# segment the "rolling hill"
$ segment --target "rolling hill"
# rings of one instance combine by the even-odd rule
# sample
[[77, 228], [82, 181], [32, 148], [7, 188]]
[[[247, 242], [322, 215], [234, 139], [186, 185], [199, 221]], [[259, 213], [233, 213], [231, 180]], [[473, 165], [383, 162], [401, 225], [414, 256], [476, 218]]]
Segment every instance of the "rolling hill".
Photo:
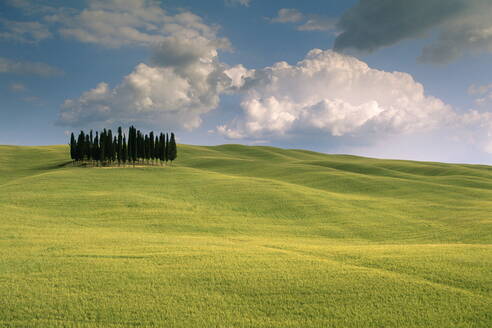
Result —
[[67, 146], [32, 147], [0, 146], [0, 327], [492, 327], [492, 167], [487, 166], [372, 159], [345, 155], [328, 155], [308, 151], [234, 145], [208, 147], [180, 145], [177, 162], [171, 167], [134, 167], [89, 168], [73, 166], [69, 160]]

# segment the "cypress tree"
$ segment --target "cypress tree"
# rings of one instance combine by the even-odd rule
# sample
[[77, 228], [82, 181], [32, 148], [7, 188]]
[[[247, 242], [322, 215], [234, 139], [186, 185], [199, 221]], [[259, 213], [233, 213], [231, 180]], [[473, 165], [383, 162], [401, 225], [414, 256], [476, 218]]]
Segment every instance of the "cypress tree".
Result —
[[132, 155], [133, 153], [132, 149], [133, 143], [132, 135], [133, 135], [132, 129], [133, 127], [131, 126], [128, 131], [128, 139], [127, 144], [128, 156], [128, 160], [131, 161], [133, 157]]
[[145, 155], [144, 152], [145, 146], [144, 141], [144, 137], [140, 130], [137, 130], [137, 157], [141, 159], [144, 159]]
[[121, 125], [118, 129], [118, 136], [117, 149], [117, 153], [118, 163], [120, 163], [122, 159], [122, 146], [123, 141], [122, 130]]
[[133, 163], [134, 164], [136, 160], [136, 134], [134, 126], [131, 126], [129, 130], [128, 149], [129, 154], [128, 155], [128, 159], [132, 161]]
[[174, 161], [177, 157], [177, 147], [176, 145], [174, 133], [171, 133], [171, 137], [169, 143], [169, 149], [170, 147], [169, 154], [169, 160], [171, 161], [171, 165], [173, 160]]
[[131, 160], [132, 156], [132, 138], [132, 127], [131, 125], [128, 131], [128, 148], [127, 146], [128, 152], [128, 160]]
[[141, 134], [139, 130], [137, 130], [136, 133], [136, 155], [137, 159], [143, 158], [142, 157], [142, 147]]
[[138, 156], [138, 146], [137, 133], [136, 128], [133, 128], [133, 151], [132, 156], [134, 164], [137, 160]]
[[149, 134], [149, 159], [153, 160], [154, 158], [154, 134], [152, 130]]
[[168, 133], [166, 133], [165, 150], [165, 158], [166, 166], [169, 159], [169, 153], [170, 149], [169, 144], [169, 137]]
[[93, 146], [92, 151], [93, 155], [92, 156], [95, 161], [98, 162], [100, 161], [99, 152], [100, 154], [99, 145], [99, 136], [97, 130], [96, 133], [93, 143]]
[[85, 135], [83, 131], [81, 131], [78, 138], [77, 143], [77, 156], [76, 156], [78, 161], [82, 161], [84, 159], [85, 151]]
[[88, 159], [92, 161], [94, 159], [92, 155], [93, 155], [93, 133], [92, 128], [89, 133], [89, 137], [87, 153], [88, 153]]
[[111, 162], [113, 158], [114, 154], [113, 139], [113, 137], [111, 129], [108, 129], [107, 133], [106, 142], [106, 157], [107, 161]]
[[148, 135], [145, 135], [144, 140], [144, 146], [145, 158], [148, 163], [151, 157], [150, 154], [150, 139]]
[[141, 153], [141, 148], [140, 143], [141, 145], [140, 138], [140, 134], [138, 130], [135, 130], [135, 143], [136, 147], [135, 152], [136, 155], [135, 155], [137, 162], [140, 157]]
[[76, 151], [77, 143], [74, 135], [72, 131], [70, 141], [70, 155], [72, 160], [75, 161], [76, 159]]
[[163, 160], [167, 165], [167, 154], [168, 144], [167, 135], [163, 134], [163, 152], [162, 157], [163, 155]]
[[145, 159], [145, 136], [141, 131], [140, 133], [140, 157], [143, 159]]
[[92, 159], [91, 158], [91, 151], [90, 136], [88, 135], [86, 135], [85, 140], [85, 149], [84, 158], [88, 160]]
[[159, 139], [157, 135], [155, 136], [154, 147], [154, 158], [157, 162], [158, 161], [160, 157], [159, 154], [160, 145], [159, 144]]
[[122, 144], [121, 161], [122, 161], [124, 165], [128, 159], [128, 151], [126, 139], [126, 136], [123, 136]]
[[140, 156], [141, 151], [140, 150], [140, 139], [139, 141], [140, 136], [139, 132], [135, 128], [135, 158], [137, 162]]
[[103, 165], [106, 159], [106, 129], [105, 129], [101, 132], [100, 139], [100, 149], [99, 160]]
[[114, 163], [117, 159], [118, 153], [117, 151], [118, 145], [117, 137], [115, 136], [113, 137], [112, 148], [112, 160]]
[[161, 162], [161, 166], [162, 164], [165, 160], [166, 147], [164, 134], [162, 133], [160, 133], [159, 139], [160, 137], [159, 146], [159, 158]]
[[107, 158], [110, 163], [112, 162], [114, 154], [113, 135], [111, 129], [108, 129], [107, 146]]

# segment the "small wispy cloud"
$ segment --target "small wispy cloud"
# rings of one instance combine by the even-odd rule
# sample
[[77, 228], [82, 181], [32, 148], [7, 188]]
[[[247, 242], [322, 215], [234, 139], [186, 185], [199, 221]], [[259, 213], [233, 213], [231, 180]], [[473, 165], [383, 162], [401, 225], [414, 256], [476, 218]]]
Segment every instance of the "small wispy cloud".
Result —
[[240, 5], [242, 6], [249, 7], [251, 0], [225, 0], [225, 4], [230, 6], [233, 5]]
[[36, 21], [13, 21], [1, 18], [0, 19], [0, 39], [9, 40], [24, 43], [36, 43], [42, 40], [47, 39], [52, 37], [52, 33], [51, 33], [46, 25]]
[[277, 16], [270, 19], [271, 22], [276, 23], [294, 23], [302, 21], [304, 18], [304, 14], [299, 11], [299, 10], [291, 8], [283, 8], [278, 11], [278, 12]]
[[16, 82], [12, 83], [9, 86], [10, 91], [19, 93], [27, 90], [27, 88], [24, 84]]
[[277, 16], [267, 19], [273, 23], [294, 24], [298, 24], [296, 28], [299, 31], [334, 31], [336, 27], [337, 20], [331, 17], [315, 14], [305, 14], [294, 8], [283, 8], [278, 11]]
[[301, 25], [297, 27], [297, 30], [302, 31], [335, 31], [336, 27], [337, 20], [333, 18], [319, 15], [310, 15], [308, 19]]
[[44, 103], [44, 102], [40, 97], [34, 96], [29, 96], [22, 98], [23, 101], [36, 105], [43, 105]]
[[492, 103], [492, 82], [491, 84], [485, 85], [478, 85], [472, 84], [468, 89], [468, 94], [472, 95], [477, 97], [474, 102], [479, 106], [483, 106], [483, 105]]
[[45, 63], [40, 62], [20, 61], [12, 60], [4, 57], [0, 57], [0, 73], [20, 74], [25, 75], [36, 75], [44, 77], [49, 77], [63, 75], [63, 71], [58, 68], [49, 65]]
[[29, 0], [4, 0], [10, 6], [18, 9], [22, 11], [26, 15], [50, 14], [55, 13], [63, 9], [63, 8], [46, 5], [41, 2], [42, 1], [36, 0], [37, 1]]
[[472, 84], [468, 89], [468, 93], [471, 95], [482, 95], [490, 91], [492, 91], [492, 84], [484, 85], [478, 85]]

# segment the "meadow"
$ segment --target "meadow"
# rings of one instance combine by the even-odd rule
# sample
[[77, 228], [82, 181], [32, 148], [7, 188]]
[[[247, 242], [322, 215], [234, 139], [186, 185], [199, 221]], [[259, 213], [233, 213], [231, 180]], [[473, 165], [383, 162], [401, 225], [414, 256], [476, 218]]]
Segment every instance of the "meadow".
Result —
[[385, 160], [264, 147], [228, 145], [210, 147], [178, 145], [178, 160], [170, 167], [81, 167], [72, 165], [67, 146], [30, 147], [0, 146], [0, 327], [339, 327], [492, 327], [492, 166]]

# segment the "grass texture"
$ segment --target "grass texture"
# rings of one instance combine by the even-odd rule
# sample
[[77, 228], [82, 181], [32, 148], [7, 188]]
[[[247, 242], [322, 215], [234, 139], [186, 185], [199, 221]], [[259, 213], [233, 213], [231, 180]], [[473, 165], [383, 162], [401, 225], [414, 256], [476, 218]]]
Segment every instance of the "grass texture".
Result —
[[0, 327], [362, 327], [492, 327], [492, 167], [373, 159], [341, 155], [328, 155], [299, 150], [229, 145], [210, 147], [180, 145], [178, 161], [171, 167], [87, 168], [71, 166], [66, 146], [34, 147], [0, 146]]

